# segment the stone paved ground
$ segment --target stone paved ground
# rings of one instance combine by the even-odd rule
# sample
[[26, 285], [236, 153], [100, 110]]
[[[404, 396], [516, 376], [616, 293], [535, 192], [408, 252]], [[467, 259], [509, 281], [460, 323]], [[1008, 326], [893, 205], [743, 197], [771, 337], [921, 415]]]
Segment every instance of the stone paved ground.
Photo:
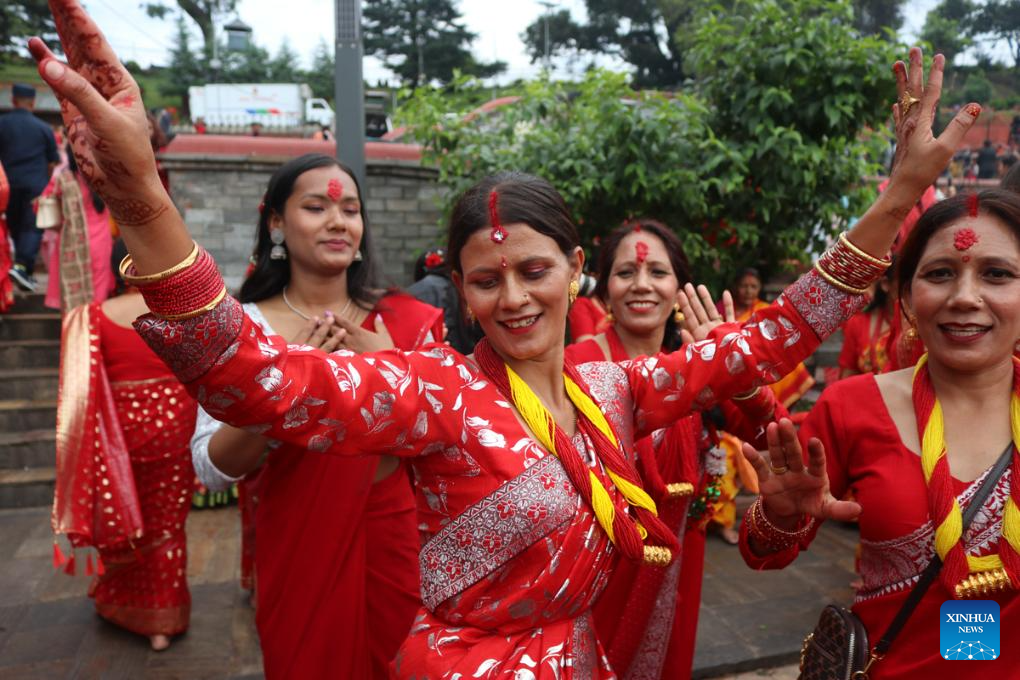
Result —
[[[193, 599], [191, 630], [163, 653], [150, 652], [146, 641], [97, 619], [86, 595], [88, 580], [85, 576], [68, 577], [51, 569], [52, 544], [47, 507], [0, 511], [0, 676], [6, 680], [80, 679], [127, 680], [217, 679], [238, 680], [261, 678], [260, 656], [248, 599], [237, 586], [239, 537], [236, 508], [192, 513], [188, 521], [189, 547], [188, 575]], [[694, 677], [703, 678], [794, 680], [800, 643], [824, 603], [849, 600], [855, 531], [841, 527], [825, 526], [810, 552], [784, 572], [756, 574], [745, 568], [735, 548], [711, 537], [707, 548], [704, 595]]]

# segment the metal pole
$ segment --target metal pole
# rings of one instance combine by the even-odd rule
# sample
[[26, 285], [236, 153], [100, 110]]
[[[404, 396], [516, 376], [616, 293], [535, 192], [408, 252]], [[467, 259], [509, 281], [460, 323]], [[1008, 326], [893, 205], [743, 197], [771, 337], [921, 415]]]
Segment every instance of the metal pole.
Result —
[[335, 0], [336, 29], [335, 34], [335, 95], [337, 158], [353, 169], [364, 193], [366, 191], [365, 158], [365, 124], [362, 62], [363, 53], [361, 0]]
[[548, 0], [540, 0], [539, 4], [543, 6], [545, 10], [543, 17], [544, 31], [544, 69], [548, 72], [550, 69], [550, 44], [549, 21], [549, 17], [551, 10], [556, 4]]

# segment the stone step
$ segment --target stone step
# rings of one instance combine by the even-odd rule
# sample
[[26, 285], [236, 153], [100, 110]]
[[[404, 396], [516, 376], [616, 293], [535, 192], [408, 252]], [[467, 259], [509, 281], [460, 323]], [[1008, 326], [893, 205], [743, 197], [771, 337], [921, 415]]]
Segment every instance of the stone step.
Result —
[[43, 400], [35, 401], [27, 399], [0, 401], [0, 433], [41, 429], [54, 429], [56, 425], [56, 400]]
[[15, 298], [14, 303], [10, 311], [17, 314], [32, 313], [53, 313], [53, 310], [44, 305], [46, 281], [40, 281], [37, 275], [37, 280], [40, 285], [37, 290], [41, 292], [29, 293], [23, 292], [15, 287]]
[[0, 340], [0, 367], [13, 368], [32, 368], [59, 367], [60, 349], [60, 339], [46, 339], [44, 340]]
[[0, 469], [0, 508], [8, 508], [46, 506], [52, 503], [55, 484], [55, 467], [19, 469]]
[[55, 400], [58, 392], [58, 380], [59, 368], [46, 368], [12, 369], [0, 370], [0, 401], [11, 400]]
[[10, 470], [40, 468], [50, 467], [54, 465], [56, 432], [52, 429], [42, 429], [0, 433], [0, 470]]
[[21, 314], [17, 313], [5, 314], [0, 318], [0, 341], [11, 340], [60, 339], [61, 331], [61, 319], [60, 314], [52, 313], [31, 313]]

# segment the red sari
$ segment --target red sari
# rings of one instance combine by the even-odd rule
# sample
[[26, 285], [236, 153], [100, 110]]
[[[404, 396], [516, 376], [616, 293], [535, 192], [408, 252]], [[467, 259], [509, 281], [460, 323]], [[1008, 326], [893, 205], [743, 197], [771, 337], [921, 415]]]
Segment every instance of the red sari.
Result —
[[[394, 677], [551, 678], [614, 678], [590, 614], [615, 565], [617, 554], [555, 456], [547, 455], [521, 424], [510, 405], [475, 364], [444, 345], [416, 352], [388, 351], [359, 356], [343, 352], [328, 355], [265, 337], [232, 298], [227, 298], [209, 313], [179, 322], [145, 316], [136, 327], [216, 417], [310, 451], [332, 455], [387, 454], [410, 457], [417, 485], [416, 508], [422, 547], [419, 558], [423, 604], [391, 670]], [[864, 301], [835, 290], [810, 272], [770, 308], [744, 326], [720, 325], [709, 339], [671, 354], [620, 363], [593, 363], [580, 366], [582, 383], [606, 417], [629, 460], [633, 460], [633, 442], [695, 410], [780, 377], [811, 351]], [[578, 433], [572, 442], [597, 476], [603, 473], [590, 441]], [[620, 503], [619, 492], [610, 484], [608, 490]]]
[[[863, 508], [860, 516], [861, 550], [859, 569], [863, 585], [856, 595], [853, 611], [860, 616], [873, 642], [885, 631], [934, 553], [934, 529], [928, 513], [927, 490], [919, 455], [906, 448], [886, 407], [873, 374], [850, 377], [827, 388], [800, 429], [800, 440], [805, 443], [812, 437], [819, 437], [826, 447], [827, 471], [833, 496], [840, 498], [850, 491]], [[954, 597], [937, 578], [891, 646], [887, 657], [874, 665], [869, 676], [874, 680], [901, 678], [952, 678], [971, 672], [968, 668], [940, 658], [940, 606]], [[968, 553], [980, 556], [998, 551], [1004, 503], [1009, 494], [1011, 472], [1008, 468], [974, 519], [964, 538]], [[1000, 604], [1001, 657], [980, 663], [981, 677], [1015, 678], [1020, 667], [1020, 648], [1007, 642], [1020, 630], [1020, 597], [1014, 589], [991, 598]], [[746, 527], [741, 530], [741, 551], [748, 565], [756, 569], [781, 569], [810, 544], [813, 534], [802, 545], [765, 557], [754, 556], [747, 547]], [[989, 470], [969, 484], [953, 478], [954, 493], [964, 510]], [[803, 623], [806, 635], [814, 622]]]
[[[381, 481], [373, 482], [378, 460], [374, 457], [351, 458], [316, 454], [286, 443], [271, 451], [254, 490], [258, 499], [255, 511], [255, 584], [258, 596], [256, 618], [267, 678], [343, 678], [351, 680], [383, 678], [402, 641], [406, 638], [420, 604], [414, 495], [405, 463]], [[397, 348], [412, 350], [431, 337], [442, 338], [442, 311], [402, 293], [385, 296], [361, 325], [371, 331], [380, 315]]]
[[[707, 517], [687, 522], [692, 500], [704, 494], [708, 481], [706, 459], [720, 443], [714, 427], [695, 412], [635, 443], [640, 468], [646, 481], [652, 474], [662, 480], [657, 486], [685, 481], [693, 486], [694, 493], [677, 497], [661, 494], [656, 499], [661, 516], [682, 542], [682, 554], [666, 569], [645, 567], [629, 562], [621, 562], [594, 608], [596, 627], [613, 667], [622, 677], [673, 680], [690, 677], [693, 661], [703, 573]], [[769, 390], [761, 390], [761, 398], [744, 402], [723, 401], [720, 405], [729, 427], [757, 446], [763, 444], [762, 420], [772, 415], [782, 417], [786, 412]], [[579, 363], [606, 360], [603, 349], [595, 338], [567, 347], [567, 361]], [[612, 362], [626, 361], [629, 357], [614, 328], [610, 327], [604, 334]]]
[[132, 329], [118, 326], [108, 319], [98, 303], [77, 307], [65, 317], [62, 343], [57, 448], [57, 485], [52, 522], [56, 533], [67, 533], [74, 547], [96, 546], [105, 569], [92, 582], [89, 593], [100, 616], [124, 628], [143, 635], [175, 635], [187, 630], [190, 613], [190, 597], [186, 580], [186, 546], [185, 527], [194, 481], [189, 444], [195, 421], [195, 403], [166, 366]]
[[840, 368], [853, 374], [873, 373], [880, 374], [890, 370], [891, 357], [895, 352], [895, 345], [891, 327], [883, 310], [877, 309], [870, 312], [861, 312], [850, 319], [843, 328], [843, 343], [838, 362]]

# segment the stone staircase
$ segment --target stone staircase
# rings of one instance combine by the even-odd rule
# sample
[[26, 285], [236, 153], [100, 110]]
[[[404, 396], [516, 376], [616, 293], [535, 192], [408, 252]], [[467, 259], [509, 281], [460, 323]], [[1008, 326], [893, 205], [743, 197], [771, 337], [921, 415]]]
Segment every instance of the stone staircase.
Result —
[[18, 294], [14, 307], [0, 317], [0, 508], [44, 506], [52, 502], [55, 474], [55, 431], [59, 365], [61, 314], [43, 307], [43, 294]]

